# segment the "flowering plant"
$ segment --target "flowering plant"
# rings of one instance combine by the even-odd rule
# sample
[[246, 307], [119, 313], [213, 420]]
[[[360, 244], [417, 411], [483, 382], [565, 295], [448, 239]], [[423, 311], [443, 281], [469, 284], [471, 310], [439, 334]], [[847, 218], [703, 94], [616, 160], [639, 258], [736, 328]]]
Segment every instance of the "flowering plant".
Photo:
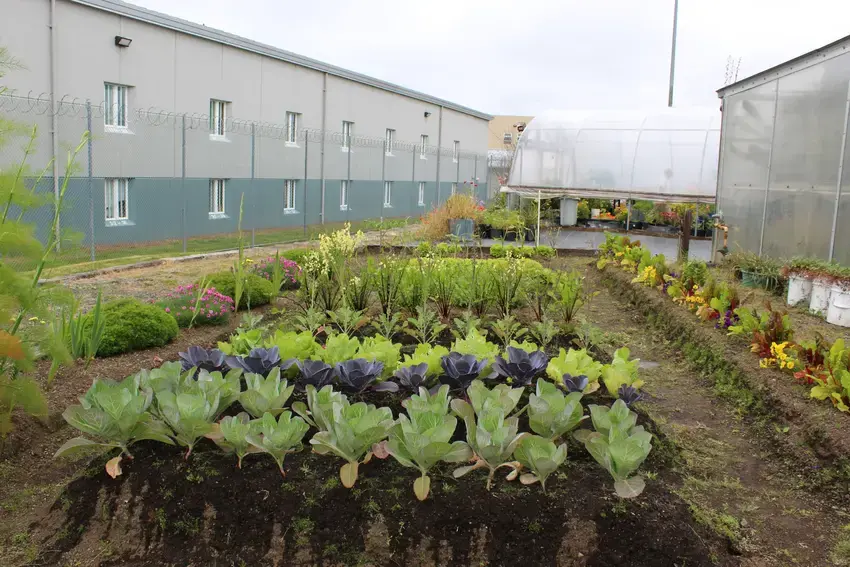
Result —
[[301, 267], [294, 261], [285, 258], [281, 258], [277, 255], [256, 261], [252, 269], [253, 272], [267, 280], [274, 281], [275, 275], [275, 265], [277, 265], [281, 282], [280, 287], [281, 290], [293, 289], [297, 287], [298, 283], [298, 277], [301, 272]]
[[165, 312], [173, 315], [182, 329], [193, 323], [197, 325], [210, 324], [223, 324], [227, 322], [230, 314], [234, 309], [234, 301], [231, 297], [221, 294], [214, 288], [208, 288], [203, 291], [198, 302], [198, 294], [203, 290], [196, 283], [184, 286], [178, 286], [174, 291], [167, 293], [166, 298], [157, 302], [151, 301], [163, 308]]

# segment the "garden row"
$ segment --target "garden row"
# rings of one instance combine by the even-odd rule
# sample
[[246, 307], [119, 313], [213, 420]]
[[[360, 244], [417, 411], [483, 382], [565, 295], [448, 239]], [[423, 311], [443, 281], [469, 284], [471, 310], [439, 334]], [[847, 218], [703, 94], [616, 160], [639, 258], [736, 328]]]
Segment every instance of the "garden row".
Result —
[[[702, 320], [715, 322], [716, 327], [726, 330], [729, 335], [743, 337], [749, 341], [751, 350], [759, 356], [761, 368], [776, 367], [791, 374], [798, 382], [810, 387], [810, 397], [820, 400], [830, 400], [836, 408], [844, 412], [850, 412], [850, 350], [842, 338], [829, 343], [820, 336], [810, 341], [793, 342], [794, 335], [791, 320], [786, 311], [774, 308], [769, 301], [760, 309], [741, 306], [737, 288], [732, 284], [717, 281], [711, 277], [705, 264], [699, 261], [690, 261], [685, 264], [680, 275], [671, 271], [663, 255], [653, 255], [637, 241], [631, 241], [626, 237], [607, 234], [605, 243], [601, 244], [598, 268], [611, 263], [637, 276], [631, 282], [662, 290], [676, 302], [685, 306]], [[791, 263], [788, 269], [792, 274], [814, 263], [799, 260]], [[840, 278], [847, 270], [823, 263], [824, 270], [830, 270], [834, 278]]]

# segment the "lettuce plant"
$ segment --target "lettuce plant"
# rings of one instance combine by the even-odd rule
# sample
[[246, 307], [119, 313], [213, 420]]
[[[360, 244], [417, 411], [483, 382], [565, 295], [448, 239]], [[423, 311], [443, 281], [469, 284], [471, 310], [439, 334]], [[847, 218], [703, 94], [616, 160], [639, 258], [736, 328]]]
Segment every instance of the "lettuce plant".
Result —
[[427, 361], [417, 365], [400, 367], [396, 371], [394, 376], [398, 381], [399, 387], [411, 391], [416, 391], [427, 382], [428, 365]]
[[629, 410], [623, 400], [617, 400], [610, 408], [594, 405], [589, 406], [595, 431], [579, 430], [573, 436], [584, 444], [590, 454], [602, 467], [606, 469], [615, 481], [614, 487], [617, 494], [623, 498], [632, 498], [641, 494], [645, 487], [645, 482], [641, 477], [631, 476], [640, 466], [651, 451], [651, 433], [645, 431], [643, 427], [636, 425], [637, 414]]
[[370, 387], [377, 391], [397, 391], [399, 386], [395, 383], [390, 381], [375, 383], [383, 371], [383, 363], [379, 361], [369, 361], [363, 358], [358, 358], [336, 364], [336, 369], [342, 389], [348, 392], [357, 393], [361, 393]]
[[495, 386], [492, 390], [487, 388], [481, 380], [474, 380], [467, 389], [467, 393], [469, 400], [476, 415], [480, 415], [485, 412], [493, 408], [500, 409], [505, 415], [509, 415], [515, 408], [519, 401], [523, 393], [523, 388], [512, 388], [508, 385], [502, 384]]
[[270, 348], [253, 348], [247, 356], [227, 356], [225, 360], [227, 365], [233, 369], [241, 369], [246, 372], [258, 374], [267, 375], [275, 368], [281, 368], [285, 370], [294, 364], [294, 359], [281, 360], [278, 347], [274, 346]]
[[173, 445], [173, 441], [169, 436], [171, 432], [166, 425], [154, 418], [148, 411], [153, 399], [152, 389], [141, 386], [141, 374], [136, 374], [118, 382], [96, 379], [84, 396], [80, 398], [80, 405], [70, 405], [63, 413], [63, 417], [68, 424], [97, 440], [91, 440], [85, 437], [76, 437], [68, 441], [57, 450], [54, 457], [66, 455], [78, 450], [96, 447], [117, 448], [121, 449], [121, 455], [110, 460], [106, 466], [107, 472], [114, 477], [120, 474], [120, 463], [123, 455], [130, 457], [129, 446], [140, 440], [153, 440]]
[[334, 369], [329, 365], [319, 360], [295, 361], [300, 371], [300, 376], [296, 385], [300, 391], [304, 391], [307, 386], [311, 385], [316, 388], [322, 389], [326, 386], [331, 384], [334, 376]]
[[474, 470], [482, 468], [488, 469], [487, 490], [491, 488], [493, 478], [497, 469], [504, 466], [514, 470], [507, 476], [510, 480], [517, 476], [520, 464], [510, 459], [517, 445], [529, 433], [518, 433], [519, 421], [518, 417], [508, 417], [500, 407], [493, 407], [477, 416], [472, 406], [463, 400], [455, 399], [450, 403], [454, 413], [463, 419], [466, 427], [467, 442], [474, 454], [474, 464], [457, 468], [453, 472], [453, 477], [458, 478]]
[[259, 451], [269, 454], [275, 461], [282, 475], [286, 476], [282, 466], [286, 454], [302, 451], [303, 447], [302, 441], [309, 428], [308, 424], [301, 418], [288, 411], [284, 411], [279, 415], [277, 421], [271, 413], [264, 414], [261, 420], [253, 420], [256, 426], [246, 437], [247, 442]]
[[361, 345], [359, 340], [348, 336], [347, 334], [342, 333], [328, 337], [324, 349], [321, 349], [318, 354], [319, 358], [328, 364], [333, 365], [348, 360], [356, 358]]
[[[414, 481], [414, 493], [421, 502], [429, 495], [431, 480], [427, 473], [437, 462], [442, 461], [456, 463], [470, 460], [472, 452], [468, 444], [462, 441], [450, 442], [457, 425], [457, 418], [446, 413], [408, 407], [407, 415], [401, 414], [397, 422], [389, 432], [389, 438], [386, 444], [386, 449], [402, 466], [419, 469], [421, 476]], [[448, 385], [440, 388], [440, 398], [448, 398]]]
[[344, 395], [334, 392], [329, 385], [318, 391], [311, 385], [307, 385], [307, 406], [300, 402], [293, 404], [293, 410], [320, 430], [309, 440], [315, 452], [322, 455], [331, 453], [348, 461], [341, 467], [340, 478], [345, 488], [351, 488], [356, 482], [360, 463], [368, 463], [372, 457], [372, 446], [387, 438], [390, 428], [395, 424], [390, 408], [384, 407], [377, 408], [373, 405], [360, 402], [351, 405]]
[[500, 376], [519, 386], [528, 386], [535, 377], [544, 372], [548, 364], [549, 359], [545, 352], [538, 350], [531, 352], [518, 348], [507, 346], [508, 361], [498, 355], [493, 364], [494, 371]]
[[308, 331], [298, 332], [293, 331], [287, 332], [277, 330], [274, 335], [267, 340], [265, 346], [278, 348], [281, 359], [293, 359], [304, 360], [314, 358], [321, 347], [316, 341], [312, 333]]
[[280, 368], [274, 368], [265, 379], [261, 374], [245, 374], [245, 380], [247, 389], [241, 393], [239, 400], [243, 408], [254, 418], [259, 418], [268, 412], [275, 416], [281, 413], [286, 402], [294, 391], [294, 386], [289, 386], [287, 380], [280, 378]]
[[249, 354], [252, 349], [262, 347], [263, 341], [263, 333], [262, 329], [244, 329], [240, 327], [236, 329], [235, 333], [230, 336], [229, 342], [218, 342], [218, 349], [222, 351], [225, 355], [231, 355], [236, 356]]
[[182, 371], [187, 371], [191, 368], [203, 369], [209, 372], [220, 371], [226, 368], [225, 359], [225, 354], [217, 349], [212, 349], [208, 350], [198, 346], [192, 346], [187, 349], [187, 352], [182, 352], [178, 353], [182, 366]]
[[610, 396], [616, 396], [619, 389], [622, 385], [631, 386], [637, 389], [645, 383], [638, 378], [638, 368], [640, 361], [639, 359], [629, 360], [630, 351], [627, 347], [623, 347], [615, 351], [611, 364], [605, 365], [602, 370], [602, 379]]
[[585, 419], [581, 403], [582, 395], [581, 391], [571, 392], [565, 396], [555, 385], [543, 380], [538, 380], [536, 387], [536, 392], [530, 395], [528, 407], [529, 426], [533, 432], [540, 436], [554, 441], [574, 429]]
[[249, 415], [243, 411], [235, 416], [224, 417], [221, 421], [212, 425], [212, 430], [204, 436], [213, 441], [227, 453], [235, 453], [238, 460], [237, 466], [241, 469], [242, 465], [242, 460], [247, 453], [258, 452], [256, 448], [248, 442], [247, 438], [249, 434], [257, 428], [257, 421], [252, 421]]
[[520, 475], [520, 483], [528, 485], [539, 481], [544, 492], [546, 479], [560, 466], [565, 462], [567, 455], [567, 445], [563, 443], [557, 446], [550, 438], [533, 435], [529, 435], [518, 444], [514, 452], [514, 457], [522, 466], [531, 470], [533, 472]]
[[[451, 347], [451, 351], [464, 355], [472, 355], [481, 360], [493, 361], [500, 351], [498, 345], [488, 342], [485, 336], [475, 329], [463, 339], [459, 339], [454, 342]], [[488, 363], [485, 368], [490, 367]]]
[[442, 357], [449, 354], [449, 350], [444, 346], [419, 343], [416, 347], [412, 355], [405, 355], [403, 361], [398, 365], [401, 367], [417, 365], [423, 363], [427, 363], [428, 367], [427, 372], [429, 376], [437, 376], [443, 373], [441, 362]]
[[583, 390], [585, 394], [591, 393], [595, 391], [599, 388], [598, 380], [603, 368], [602, 364], [596, 361], [589, 355], [585, 349], [577, 350], [572, 349], [566, 350], [562, 348], [559, 351], [559, 356], [550, 360], [546, 370], [548, 377], [558, 384], [563, 384], [563, 378], [567, 373], [571, 376], [586, 376], [588, 380], [588, 384]]
[[400, 358], [400, 353], [401, 345], [390, 340], [381, 335], [376, 335], [373, 337], [368, 337], [364, 338], [360, 347], [357, 352], [357, 358], [364, 358], [368, 360], [375, 360], [383, 363], [383, 371], [381, 376], [386, 379], [391, 376], [398, 366]]
[[455, 389], [466, 390], [472, 382], [480, 376], [487, 364], [487, 360], [478, 360], [473, 354], [463, 355], [456, 352], [452, 352], [441, 358], [441, 364], [444, 371], [441, 381]]

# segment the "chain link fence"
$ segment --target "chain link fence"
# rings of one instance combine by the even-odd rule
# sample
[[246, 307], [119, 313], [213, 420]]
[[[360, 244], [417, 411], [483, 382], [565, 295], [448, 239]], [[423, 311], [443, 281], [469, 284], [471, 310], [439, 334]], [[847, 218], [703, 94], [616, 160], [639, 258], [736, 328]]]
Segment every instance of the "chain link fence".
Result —
[[[354, 136], [308, 128], [293, 130], [281, 125], [234, 120], [210, 120], [210, 116], [107, 107], [65, 97], [52, 104], [49, 98], [1, 95], [0, 115], [24, 128], [0, 149], [0, 169], [27, 161], [27, 183], [50, 203], [24, 212], [23, 220], [34, 225], [40, 238], [45, 240], [53, 219], [53, 197], [65, 190], [59, 225], [63, 237], [53, 265], [150, 256], [192, 254], [236, 248], [240, 223], [245, 244], [260, 246], [304, 239], [347, 222], [357, 227], [368, 220], [417, 218], [457, 191], [470, 192], [483, 201], [488, 196], [488, 155], [397, 141], [388, 146], [386, 139]], [[69, 170], [65, 158], [87, 132], [92, 133]], [[36, 142], [28, 152], [26, 127], [36, 129]], [[51, 143], [53, 131], [57, 132], [55, 154]]]

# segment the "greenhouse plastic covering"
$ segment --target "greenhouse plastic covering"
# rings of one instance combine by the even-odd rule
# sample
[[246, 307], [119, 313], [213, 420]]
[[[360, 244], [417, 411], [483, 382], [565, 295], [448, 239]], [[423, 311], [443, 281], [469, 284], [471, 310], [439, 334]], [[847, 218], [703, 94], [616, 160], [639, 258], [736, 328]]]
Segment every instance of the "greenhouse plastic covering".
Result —
[[630, 198], [674, 202], [715, 202], [721, 118], [719, 110], [703, 108], [664, 108], [651, 111], [562, 111], [546, 113], [533, 119], [523, 133], [517, 147], [507, 184], [502, 190], [530, 198], [577, 197]]

